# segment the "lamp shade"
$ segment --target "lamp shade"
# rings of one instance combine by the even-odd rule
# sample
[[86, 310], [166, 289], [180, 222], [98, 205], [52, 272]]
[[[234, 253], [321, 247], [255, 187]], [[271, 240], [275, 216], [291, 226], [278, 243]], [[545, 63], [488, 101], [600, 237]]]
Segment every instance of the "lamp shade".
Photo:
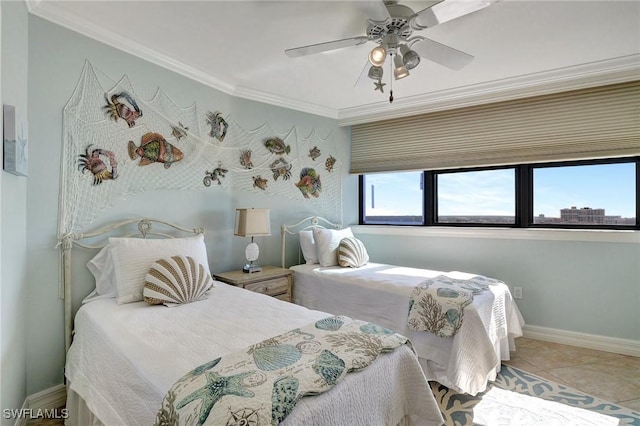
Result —
[[242, 208], [240, 209], [236, 209], [236, 214], [234, 235], [243, 237], [266, 236], [271, 235], [270, 226], [270, 209], [248, 209]]

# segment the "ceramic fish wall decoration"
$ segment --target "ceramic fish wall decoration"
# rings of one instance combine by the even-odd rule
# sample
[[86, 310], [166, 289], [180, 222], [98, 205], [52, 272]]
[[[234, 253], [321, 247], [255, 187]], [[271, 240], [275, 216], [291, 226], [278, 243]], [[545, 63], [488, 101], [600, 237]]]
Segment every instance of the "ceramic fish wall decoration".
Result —
[[264, 142], [264, 146], [272, 153], [280, 155], [289, 154], [291, 149], [291, 145], [286, 145], [282, 139], [276, 137], [268, 139]]
[[[78, 169], [82, 169], [82, 173], [89, 170], [94, 176], [93, 185], [101, 184], [105, 180], [110, 180], [118, 178], [117, 166], [117, 162], [113, 152], [101, 149], [94, 149], [89, 154], [89, 148], [93, 145], [91, 144], [86, 147], [85, 154], [79, 155], [79, 162]], [[103, 162], [100, 156], [103, 156], [109, 159], [109, 167]]]
[[133, 141], [129, 141], [128, 147], [129, 157], [133, 160], [140, 156], [141, 159], [138, 165], [143, 166], [157, 162], [164, 163], [164, 168], [169, 168], [172, 163], [182, 160], [184, 156], [180, 150], [166, 141], [164, 137], [157, 133], [152, 132], [142, 135], [140, 147], [136, 147]]
[[[116, 121], [120, 118], [124, 120], [128, 125], [129, 128], [135, 126], [135, 120], [143, 115], [135, 100], [130, 95], [128, 92], [122, 92], [112, 95], [110, 100], [105, 96], [108, 104], [104, 107], [112, 119]], [[124, 103], [125, 100], [128, 103]]]
[[310, 195], [316, 198], [318, 198], [322, 189], [320, 178], [315, 169], [306, 167], [300, 172], [300, 178], [299, 182], [295, 184], [301, 192], [305, 198], [309, 198]]

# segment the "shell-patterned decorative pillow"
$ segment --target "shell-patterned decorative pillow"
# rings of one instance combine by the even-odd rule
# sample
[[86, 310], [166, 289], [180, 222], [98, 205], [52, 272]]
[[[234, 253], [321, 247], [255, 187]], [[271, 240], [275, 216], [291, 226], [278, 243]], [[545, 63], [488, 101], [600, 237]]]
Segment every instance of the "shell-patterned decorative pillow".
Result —
[[144, 300], [151, 305], [163, 304], [167, 306], [173, 306], [202, 300], [208, 297], [207, 293], [214, 285], [212, 278], [202, 265], [189, 256], [172, 256], [174, 257], [160, 259], [153, 263], [146, 275], [143, 291]]
[[356, 268], [365, 265], [370, 260], [366, 249], [363, 243], [355, 237], [346, 237], [340, 241], [338, 249], [338, 264], [343, 267], [349, 267]]

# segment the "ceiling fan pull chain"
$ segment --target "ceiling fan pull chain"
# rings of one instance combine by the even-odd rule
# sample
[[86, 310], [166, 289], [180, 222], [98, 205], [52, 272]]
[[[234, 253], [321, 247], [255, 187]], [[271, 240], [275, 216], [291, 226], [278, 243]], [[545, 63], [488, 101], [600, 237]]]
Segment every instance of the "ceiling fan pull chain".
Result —
[[392, 72], [393, 54], [390, 54], [389, 68], [390, 68], [389, 74], [390, 82], [390, 91], [389, 102], [392, 103], [394, 98], [393, 97], [393, 81]]

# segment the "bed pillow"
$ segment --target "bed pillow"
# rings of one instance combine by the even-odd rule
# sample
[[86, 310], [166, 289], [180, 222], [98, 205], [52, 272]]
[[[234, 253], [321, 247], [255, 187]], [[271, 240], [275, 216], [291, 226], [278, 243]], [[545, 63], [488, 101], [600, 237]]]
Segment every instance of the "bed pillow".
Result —
[[208, 296], [207, 292], [214, 286], [212, 276], [206, 271], [204, 266], [188, 256], [174, 256], [166, 259], [160, 259], [152, 264], [146, 276], [143, 291], [144, 302], [154, 305], [163, 304], [170, 307], [206, 299]]
[[210, 274], [204, 236], [200, 234], [194, 237], [184, 238], [152, 239], [130, 238], [109, 238], [111, 254], [115, 269], [117, 292], [117, 302], [120, 304], [143, 301], [143, 289], [146, 275], [152, 265], [156, 260], [178, 255], [189, 256], [205, 268], [206, 273]]
[[95, 279], [96, 288], [91, 294], [90, 300], [94, 300], [100, 298], [113, 298], [117, 297], [117, 290], [114, 265], [112, 259], [109, 244], [103, 248], [87, 263], [87, 267], [94, 277]]
[[319, 263], [317, 249], [313, 235], [312, 230], [304, 230], [299, 232], [299, 237], [300, 245], [302, 252], [304, 258], [307, 264], [315, 264]]
[[339, 244], [338, 251], [338, 264], [343, 267], [358, 268], [368, 263], [369, 257], [366, 249], [363, 243], [356, 238], [352, 237], [342, 238]]
[[337, 253], [340, 242], [343, 238], [354, 237], [350, 227], [339, 230], [316, 228], [313, 229], [313, 235], [318, 251], [318, 257], [320, 265], [324, 267], [338, 265]]

